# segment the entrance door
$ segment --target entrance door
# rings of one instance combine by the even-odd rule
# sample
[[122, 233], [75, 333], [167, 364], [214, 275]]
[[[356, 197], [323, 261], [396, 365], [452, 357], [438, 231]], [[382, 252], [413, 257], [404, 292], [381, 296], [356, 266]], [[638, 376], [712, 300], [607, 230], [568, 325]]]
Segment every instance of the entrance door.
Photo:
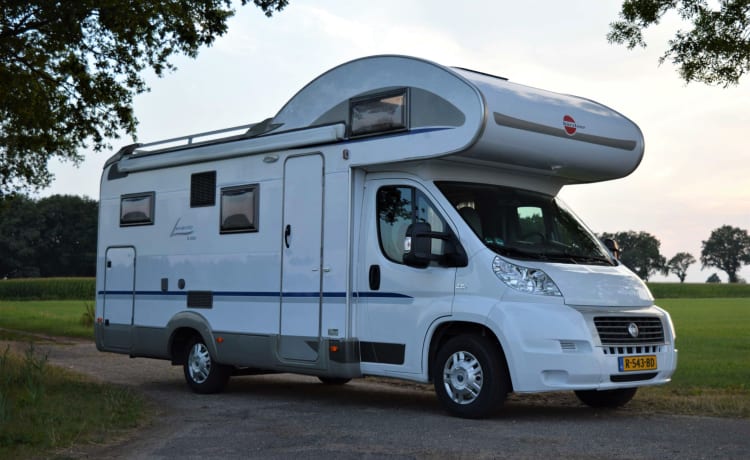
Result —
[[131, 247], [121, 247], [117, 248], [108, 248], [106, 252], [105, 286], [103, 314], [104, 324], [102, 339], [105, 347], [113, 349], [130, 350], [131, 344], [131, 332], [133, 320], [135, 281], [135, 249]]
[[323, 199], [323, 157], [317, 154], [290, 158], [285, 162], [284, 173], [282, 239], [282, 259], [280, 343], [280, 356], [285, 359], [308, 361], [317, 361], [319, 348], [322, 295], [322, 247]]

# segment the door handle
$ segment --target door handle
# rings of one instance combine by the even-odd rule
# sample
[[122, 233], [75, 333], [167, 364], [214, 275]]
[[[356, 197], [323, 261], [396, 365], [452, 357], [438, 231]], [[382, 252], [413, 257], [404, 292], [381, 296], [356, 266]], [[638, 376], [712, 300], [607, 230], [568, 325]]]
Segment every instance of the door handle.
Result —
[[379, 265], [375, 264], [370, 266], [369, 270], [369, 274], [368, 278], [370, 290], [375, 291], [379, 290], [380, 286], [380, 280], [381, 278], [380, 273], [380, 269]]
[[285, 229], [284, 236], [284, 240], [286, 248], [289, 248], [290, 246], [289, 239], [291, 235], [291, 226], [288, 224]]

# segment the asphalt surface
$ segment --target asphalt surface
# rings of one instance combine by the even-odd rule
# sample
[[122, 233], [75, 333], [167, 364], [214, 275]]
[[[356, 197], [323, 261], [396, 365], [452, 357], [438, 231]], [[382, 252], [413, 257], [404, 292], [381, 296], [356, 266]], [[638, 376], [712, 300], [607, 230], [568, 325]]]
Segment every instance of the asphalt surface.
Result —
[[98, 352], [90, 341], [44, 346], [50, 363], [91, 376], [102, 381], [130, 386], [140, 391], [156, 405], [157, 415], [149, 424], [126, 439], [113, 440], [106, 445], [84, 446], [61, 454], [65, 457], [82, 458], [165, 459], [178, 458], [260, 458], [264, 459], [353, 458], [463, 458], [692, 459], [699, 458], [750, 459], [750, 420], [686, 416], [644, 415], [627, 410], [609, 411], [596, 410], [580, 405], [572, 394], [535, 397], [512, 396], [498, 416], [483, 420], [467, 420], [446, 416], [429, 387], [360, 379], [343, 386], [326, 386], [314, 378], [287, 374], [236, 377], [231, 380], [226, 392], [218, 395], [198, 395], [190, 392], [183, 380], [182, 369], [167, 362]]

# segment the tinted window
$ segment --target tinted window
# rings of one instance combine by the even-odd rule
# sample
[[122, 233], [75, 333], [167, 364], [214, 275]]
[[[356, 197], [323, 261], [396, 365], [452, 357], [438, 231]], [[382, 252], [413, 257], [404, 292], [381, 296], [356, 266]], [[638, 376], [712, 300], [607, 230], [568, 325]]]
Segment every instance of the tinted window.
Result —
[[[420, 191], [412, 187], [404, 186], [387, 186], [378, 190], [377, 198], [378, 232], [380, 245], [387, 258], [398, 263], [403, 263], [404, 253], [408, 251], [407, 231], [412, 224], [417, 223], [429, 224], [429, 231], [439, 233], [446, 232], [448, 228], [443, 218], [425, 195]], [[440, 255], [444, 254], [443, 241], [439, 239], [432, 239], [432, 254]]]
[[220, 233], [226, 233], [251, 232], [258, 230], [258, 184], [224, 188], [221, 191], [221, 218]]
[[448, 182], [440, 182], [436, 184], [474, 232], [488, 247], [499, 254], [515, 258], [545, 260], [566, 263], [615, 264], [607, 251], [591, 231], [587, 229], [564, 204], [552, 196], [524, 190], [492, 185]]
[[120, 221], [120, 226], [126, 226], [149, 225], [154, 223], [154, 192], [130, 194], [121, 196]]

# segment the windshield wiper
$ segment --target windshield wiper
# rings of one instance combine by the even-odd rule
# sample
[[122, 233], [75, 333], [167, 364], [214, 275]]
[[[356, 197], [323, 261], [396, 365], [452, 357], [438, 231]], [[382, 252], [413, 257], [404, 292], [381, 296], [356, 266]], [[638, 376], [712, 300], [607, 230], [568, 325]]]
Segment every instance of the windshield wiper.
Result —
[[493, 243], [486, 243], [488, 247], [498, 254], [505, 256], [530, 260], [549, 260], [546, 254], [535, 252], [529, 252], [525, 251], [512, 247], [503, 246]]
[[545, 255], [555, 259], [560, 259], [569, 260], [575, 263], [587, 263], [603, 265], [614, 265], [610, 259], [601, 257], [591, 256], [576, 254], [561, 252], [563, 253], [546, 253]]

